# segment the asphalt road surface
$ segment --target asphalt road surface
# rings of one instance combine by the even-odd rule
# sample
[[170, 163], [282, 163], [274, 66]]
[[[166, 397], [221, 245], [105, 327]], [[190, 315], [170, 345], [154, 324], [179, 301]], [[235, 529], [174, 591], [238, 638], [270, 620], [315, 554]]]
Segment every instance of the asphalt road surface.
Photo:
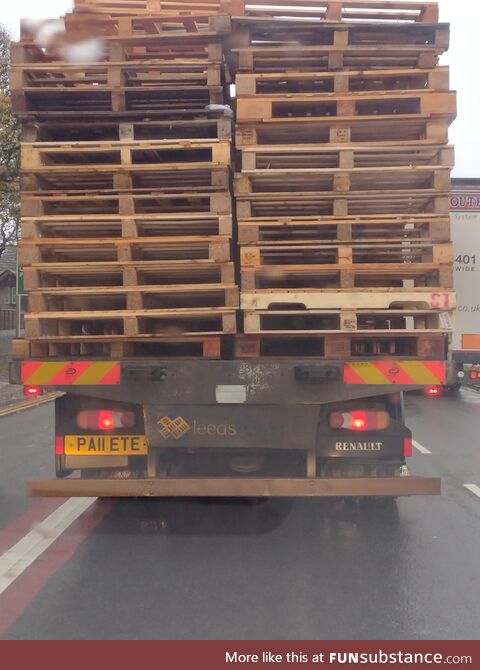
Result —
[[[53, 406], [48, 405], [0, 418], [0, 637], [6, 639], [477, 639], [480, 631], [480, 488], [480, 394], [464, 390], [458, 398], [407, 397], [407, 414], [417, 445], [409, 467], [416, 474], [443, 477], [443, 497], [403, 499], [390, 509], [349, 509], [324, 499], [273, 500], [258, 504], [198, 501], [84, 501], [80, 510], [78, 500], [32, 500], [24, 497], [24, 479], [52, 475]], [[4, 566], [13, 545], [33, 561], [18, 575]]]

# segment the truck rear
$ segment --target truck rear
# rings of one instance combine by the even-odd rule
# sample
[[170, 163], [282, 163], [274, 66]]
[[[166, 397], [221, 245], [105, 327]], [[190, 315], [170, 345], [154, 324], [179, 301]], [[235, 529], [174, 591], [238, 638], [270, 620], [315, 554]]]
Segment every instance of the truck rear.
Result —
[[454, 283], [458, 301], [453, 340], [453, 356], [457, 370], [466, 384], [477, 386], [480, 382], [480, 306], [477, 286], [480, 257], [480, 179], [454, 179], [452, 194], [450, 198], [452, 225], [452, 237], [454, 245]]
[[[55, 400], [55, 480], [29, 482], [30, 494], [54, 496], [390, 496], [439, 494], [439, 479], [410, 476], [406, 463], [412, 452], [412, 436], [404, 421], [403, 391], [447, 383], [453, 372], [450, 344], [455, 303], [449, 209], [453, 149], [448, 144], [448, 128], [456, 114], [456, 94], [449, 90], [449, 72], [437, 62], [448, 46], [448, 26], [440, 23], [435, 3], [326, 1], [306, 19], [302, 9], [280, 1], [266, 7], [236, 0], [209, 7], [210, 15], [166, 12], [103, 14], [101, 0], [95, 15], [76, 10], [64, 17], [65, 29], [42, 43], [43, 27], [26, 22], [12, 56], [12, 104], [22, 123], [22, 237], [20, 259], [29, 296], [24, 338], [14, 341], [11, 380], [32, 395], [52, 390], [64, 393]], [[73, 54], [96, 42], [87, 62]]]

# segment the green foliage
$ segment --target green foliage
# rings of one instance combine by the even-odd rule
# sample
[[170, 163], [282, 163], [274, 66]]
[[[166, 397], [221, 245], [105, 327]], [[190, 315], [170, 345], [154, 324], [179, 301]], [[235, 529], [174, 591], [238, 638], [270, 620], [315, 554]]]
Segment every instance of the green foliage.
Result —
[[0, 257], [7, 245], [17, 241], [20, 221], [20, 186], [19, 182], [20, 162], [20, 130], [18, 121], [13, 117], [11, 110], [11, 100], [9, 80], [10, 56], [10, 48], [11, 38], [5, 29], [0, 25]]

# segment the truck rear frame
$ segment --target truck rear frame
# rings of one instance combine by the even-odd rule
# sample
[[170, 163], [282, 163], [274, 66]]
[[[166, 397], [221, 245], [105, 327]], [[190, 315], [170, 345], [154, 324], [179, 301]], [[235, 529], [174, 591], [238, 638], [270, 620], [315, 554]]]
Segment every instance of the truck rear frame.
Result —
[[[417, 382], [409, 385], [393, 382], [396, 376], [400, 381], [406, 369], [417, 370], [418, 384], [425, 384], [432, 369], [446, 368], [443, 362], [369, 361], [239, 360], [221, 361], [168, 359], [137, 361], [119, 362], [118, 383], [83, 384], [75, 372], [75, 362], [64, 362], [73, 383], [45, 384], [44, 388], [66, 393], [55, 401], [55, 442], [57, 479], [28, 482], [29, 493], [44, 496], [206, 496], [210, 497], [333, 496], [379, 496], [430, 495], [440, 493], [440, 479], [409, 476], [406, 461], [412, 449], [412, 435], [404, 423], [402, 391], [418, 388]], [[353, 365], [362, 365], [366, 379], [369, 371], [389, 370], [378, 383], [356, 383], [348, 370]], [[12, 363], [11, 381], [28, 383], [25, 370], [32, 370], [32, 364]], [[41, 367], [34, 378], [41, 379]], [[132, 446], [140, 452], [132, 456]], [[97, 424], [100, 416], [106, 425]]]

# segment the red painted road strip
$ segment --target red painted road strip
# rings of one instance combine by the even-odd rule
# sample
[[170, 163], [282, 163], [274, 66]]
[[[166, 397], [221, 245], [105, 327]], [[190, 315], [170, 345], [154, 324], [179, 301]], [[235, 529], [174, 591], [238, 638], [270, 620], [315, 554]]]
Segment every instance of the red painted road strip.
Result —
[[3, 635], [42, 590], [54, 574], [73, 557], [76, 551], [87, 537], [96, 529], [109, 513], [111, 509], [111, 501], [97, 501], [78, 519], [0, 596], [0, 635]]
[[22, 514], [4, 528], [0, 530], [0, 556], [13, 546], [29, 532], [31, 531], [34, 526], [42, 521], [65, 502], [67, 498], [55, 498], [51, 499], [45, 498], [36, 501]]

